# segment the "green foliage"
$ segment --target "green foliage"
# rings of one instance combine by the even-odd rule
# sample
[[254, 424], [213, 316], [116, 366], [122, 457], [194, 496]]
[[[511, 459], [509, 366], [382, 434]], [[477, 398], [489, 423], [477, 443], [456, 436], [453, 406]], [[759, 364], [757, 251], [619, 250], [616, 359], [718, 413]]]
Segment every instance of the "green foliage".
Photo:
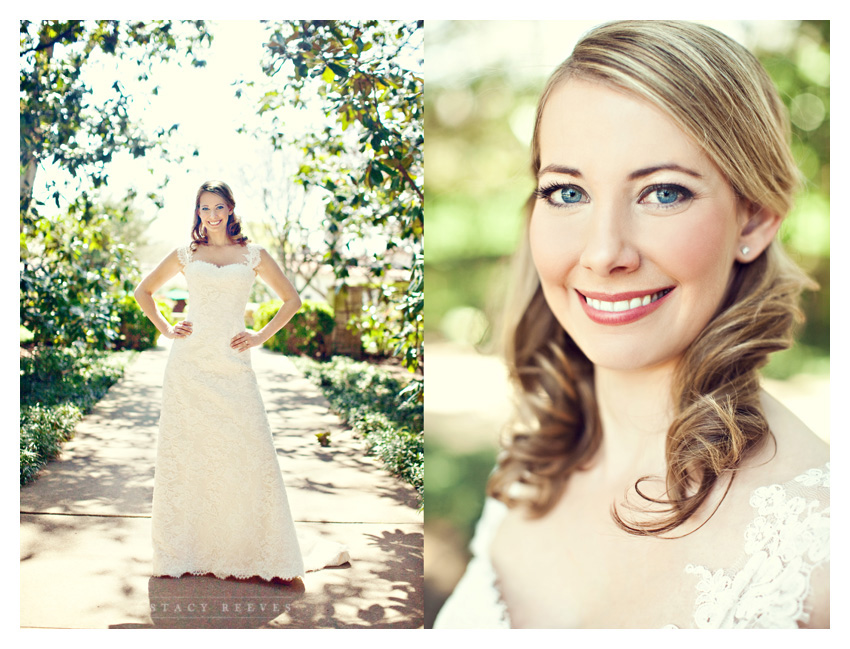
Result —
[[22, 357], [20, 363], [20, 401], [22, 405], [54, 405], [69, 401], [78, 404], [83, 412], [87, 412], [105, 393], [108, 388], [123, 375], [123, 368], [130, 357], [124, 353], [118, 354], [72, 348], [41, 347], [35, 349], [31, 356]]
[[[326, 190], [327, 250], [324, 258], [342, 284], [356, 267], [369, 283], [406, 282], [410, 288], [395, 301], [401, 316], [392, 332], [394, 350], [408, 369], [415, 372], [422, 358], [423, 330], [421, 279], [423, 264], [424, 209], [423, 182], [424, 124], [424, 81], [416, 66], [421, 67], [423, 22], [371, 21], [290, 21], [273, 26], [264, 70], [271, 78], [280, 77], [287, 92], [272, 90], [263, 98], [259, 113], [270, 112], [273, 118], [272, 142], [275, 146], [294, 145], [303, 151], [303, 161], [295, 177], [301, 183]], [[288, 105], [297, 107], [305, 104], [305, 96], [318, 97], [330, 125], [288, 144], [279, 135], [285, 132], [273, 112]], [[365, 252], [350, 242], [383, 240], [384, 249]]]
[[416, 488], [422, 498], [424, 491], [424, 417], [423, 404], [400, 397], [405, 387], [405, 383], [375, 365], [336, 355], [329, 362], [321, 363], [302, 358], [295, 361], [306, 376], [318, 384], [334, 410], [342, 420], [365, 439], [369, 452], [381, 458], [386, 468]]
[[88, 202], [81, 213], [73, 205], [67, 214], [30, 220], [21, 228], [20, 323], [32, 332], [35, 343], [43, 345], [87, 345], [102, 349], [112, 348], [120, 337], [120, 303], [134, 287], [139, 278], [138, 265], [129, 246], [116, 239], [114, 222], [123, 219], [126, 213], [120, 208], [98, 208]]
[[830, 376], [830, 355], [822, 349], [802, 343], [798, 343], [788, 349], [770, 355], [768, 364], [762, 369], [762, 374], [769, 378], [779, 380], [787, 380], [798, 374], [807, 374], [821, 376]]
[[361, 335], [363, 350], [369, 355], [388, 357], [394, 354], [397, 343], [397, 333], [404, 325], [403, 318], [399, 305], [404, 302], [409, 286], [405, 283], [384, 284], [366, 286], [364, 291], [367, 301], [360, 312], [352, 315], [349, 324], [350, 329], [358, 331]]
[[[120, 321], [119, 337], [116, 343], [116, 349], [128, 349], [141, 351], [155, 346], [160, 333], [141, 309], [133, 296], [128, 294], [117, 300], [117, 310]], [[163, 317], [171, 324], [175, 324], [176, 320], [173, 316], [170, 307], [165, 301], [159, 300], [155, 303]]]
[[[333, 310], [325, 302], [303, 301], [301, 308], [293, 317], [289, 323], [266, 341], [264, 347], [277, 352], [301, 355], [323, 359], [328, 357], [330, 348], [330, 337], [335, 325]], [[254, 314], [254, 331], [258, 330], [265, 326], [275, 315], [283, 303], [279, 300], [273, 300], [259, 305]]]
[[[21, 214], [22, 224], [38, 216], [39, 205], [31, 204], [36, 170], [39, 164], [52, 163], [84, 181], [85, 190], [80, 195], [64, 197], [71, 203], [86, 201], [88, 188], [97, 189], [108, 182], [107, 166], [116, 153], [124, 151], [136, 158], [146, 155], [177, 127], [146, 134], [129, 118], [128, 107], [132, 100], [120, 80], [111, 80], [106, 100], [90, 101], [93, 89], [85, 84], [83, 72], [91, 61], [101, 56], [129, 57], [138, 63], [138, 80], [148, 81], [154, 62], [167, 60], [173, 55], [189, 57], [193, 65], [201, 67], [205, 63], [194, 56], [195, 47], [211, 40], [203, 21], [176, 23], [169, 21], [38, 21], [22, 20], [20, 24], [20, 130]], [[58, 190], [52, 195], [58, 200], [60, 194]]]
[[[20, 323], [32, 332], [35, 344], [90, 346], [105, 349], [120, 343], [122, 316], [127, 314], [126, 299], [138, 278], [138, 267], [128, 243], [135, 190], [128, 191], [125, 201], [117, 207], [96, 204], [95, 193], [107, 184], [109, 163], [121, 152], [137, 158], [159, 149], [177, 125], [148, 134], [130, 119], [128, 108], [132, 100], [120, 80], [86, 82], [85, 70], [104, 57], [116, 56], [137, 62], [139, 81], [147, 81], [153, 65], [174, 55], [189, 58], [196, 67], [204, 64], [193, 55], [195, 46], [211, 40], [202, 21], [175, 23], [168, 21], [25, 21], [20, 22], [20, 294]], [[76, 179], [77, 187], [48, 181], [44, 188], [49, 200], [33, 198], [36, 170], [47, 165]]]
[[74, 404], [62, 404], [50, 407], [37, 405], [20, 407], [20, 486], [24, 485], [35, 479], [38, 472], [48, 461], [59, 454], [62, 442], [68, 441], [73, 437], [75, 426], [82, 417], [80, 410]]
[[796, 372], [811, 372], [813, 367], [807, 359], [829, 354], [830, 336], [829, 302], [830, 288], [830, 75], [830, 21], [799, 21], [787, 48], [780, 51], [756, 51], [777, 86], [790, 115], [792, 152], [804, 178], [804, 187], [782, 227], [780, 237], [795, 259], [820, 284], [820, 290], [804, 298], [807, 323], [800, 337], [801, 342], [813, 349], [804, 349], [799, 353], [786, 353], [775, 365], [782, 368], [781, 374], [795, 373], [792, 365], [797, 360]]
[[[464, 75], [462, 83], [446, 83], [429, 80], [425, 111], [429, 161], [428, 178], [428, 219], [429, 237], [426, 273], [429, 293], [425, 320], [429, 335], [440, 335], [442, 320], [454, 308], [472, 306], [486, 312], [492, 307], [498, 313], [500, 307], [489, 302], [490, 287], [495, 286], [500, 297], [504, 296], [504, 283], [497, 284], [497, 269], [516, 249], [522, 229], [522, 208], [534, 185], [527, 171], [528, 143], [518, 133], [517, 124], [533, 125], [536, 100], [545, 81], [530, 75], [519, 75], [508, 66], [493, 65], [480, 72]], [[452, 23], [458, 34], [473, 28], [473, 23]]]
[[496, 463], [497, 450], [493, 448], [462, 452], [444, 445], [429, 436], [426, 446], [428, 480], [426, 494], [429, 503], [428, 524], [445, 522], [460, 535], [459, 547], [466, 547], [473, 534], [475, 522], [479, 519], [485, 497], [487, 480]]
[[392, 331], [388, 324], [395, 312], [383, 304], [365, 306], [363, 313], [352, 317], [349, 326], [360, 331], [363, 351], [369, 355], [385, 357], [390, 356], [393, 350], [392, 337]]
[[20, 368], [20, 482], [22, 486], [35, 478], [41, 467], [58, 454], [62, 443], [72, 438], [76, 424], [123, 374], [124, 368], [131, 357], [126, 354], [107, 354], [102, 352], [82, 351], [75, 348], [63, 349], [47, 347], [35, 349], [34, 354], [21, 357]]

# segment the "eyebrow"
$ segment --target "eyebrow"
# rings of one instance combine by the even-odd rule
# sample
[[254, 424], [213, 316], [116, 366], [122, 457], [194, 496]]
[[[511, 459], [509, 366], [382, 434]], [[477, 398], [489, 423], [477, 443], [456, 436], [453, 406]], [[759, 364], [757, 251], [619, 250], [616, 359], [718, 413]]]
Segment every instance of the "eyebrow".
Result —
[[581, 173], [578, 169], [555, 164], [550, 164], [538, 172], [537, 176], [539, 177], [547, 173], [555, 173], [574, 176], [575, 177], [582, 177]]
[[[648, 176], [659, 171], [666, 170], [681, 172], [696, 178], [702, 178], [702, 174], [683, 166], [673, 163], [665, 163], [636, 170], [628, 175], [628, 180], [634, 180]], [[580, 171], [576, 168], [555, 164], [550, 164], [538, 172], [538, 178], [547, 173], [556, 173], [573, 176], [579, 178], [583, 177]]]
[[696, 178], [702, 178], [703, 175], [693, 170], [674, 163], [666, 163], [637, 170], [631, 173], [628, 178], [632, 180], [638, 179], [652, 174], [658, 171], [665, 170], [676, 171], [681, 172]]

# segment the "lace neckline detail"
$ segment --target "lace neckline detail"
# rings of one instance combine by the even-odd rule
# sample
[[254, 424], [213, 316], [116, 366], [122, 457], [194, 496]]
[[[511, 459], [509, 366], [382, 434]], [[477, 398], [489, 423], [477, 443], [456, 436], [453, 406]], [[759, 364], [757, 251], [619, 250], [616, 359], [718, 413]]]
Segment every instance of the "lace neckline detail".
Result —
[[178, 248], [178, 258], [182, 266], [185, 268], [194, 263], [203, 264], [217, 269], [221, 269], [233, 267], [241, 267], [255, 270], [260, 260], [260, 248], [257, 244], [247, 243], [243, 255], [243, 261], [220, 265], [213, 262], [201, 259], [196, 259], [190, 245]]
[[211, 266], [218, 269], [228, 268], [233, 266], [237, 266], [246, 268], [250, 267], [248, 265], [249, 261], [246, 255], [246, 260], [243, 262], [236, 262], [228, 264], [220, 265], [205, 260], [195, 259], [190, 260], [188, 265], [194, 263], [207, 264], [205, 265]]

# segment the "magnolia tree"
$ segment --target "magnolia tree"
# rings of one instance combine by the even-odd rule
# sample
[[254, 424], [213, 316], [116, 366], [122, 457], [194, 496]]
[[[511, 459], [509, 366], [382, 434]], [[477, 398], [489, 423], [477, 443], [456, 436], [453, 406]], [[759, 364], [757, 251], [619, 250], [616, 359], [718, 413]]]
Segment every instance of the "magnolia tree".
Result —
[[[423, 23], [390, 21], [293, 21], [271, 24], [264, 69], [273, 86], [264, 94], [259, 112], [271, 117], [271, 141], [275, 147], [297, 147], [303, 156], [295, 177], [300, 184], [325, 190], [325, 262], [331, 265], [340, 283], [350, 276], [354, 267], [370, 281], [380, 285], [383, 297], [390, 306], [387, 317], [377, 318], [371, 313], [372, 326], [387, 326], [397, 356], [412, 373], [421, 368], [423, 344], [423, 147]], [[318, 101], [327, 120], [323, 127], [295, 136], [287, 135], [284, 110]], [[422, 399], [422, 380], [411, 381], [409, 397]]]
[[[85, 74], [99, 58], [114, 56], [137, 63], [137, 77], [154, 95], [158, 89], [149, 81], [153, 64], [175, 57], [202, 67], [194, 52], [211, 39], [203, 22], [137, 21], [20, 21], [20, 159], [21, 323], [33, 332], [36, 341], [45, 344], [110, 346], [118, 329], [117, 304], [138, 273], [135, 260], [122, 235], [122, 224], [133, 219], [133, 191], [113, 205], [105, 206], [97, 199], [97, 190], [107, 184], [109, 165], [115, 155], [126, 153], [138, 158], [155, 149], [164, 150], [165, 137], [178, 126], [147, 133], [132, 119], [129, 108], [133, 99], [125, 87], [126, 80]], [[68, 182], [47, 179], [36, 193], [38, 169], [48, 165], [54, 170], [53, 179], [64, 175]]]

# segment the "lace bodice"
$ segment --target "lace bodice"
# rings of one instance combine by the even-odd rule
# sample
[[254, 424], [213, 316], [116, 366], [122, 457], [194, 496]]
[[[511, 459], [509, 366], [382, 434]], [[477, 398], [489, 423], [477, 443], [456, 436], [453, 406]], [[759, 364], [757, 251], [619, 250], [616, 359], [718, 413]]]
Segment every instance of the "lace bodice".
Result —
[[[690, 564], [682, 566], [682, 575], [697, 575], [699, 579], [694, 596], [693, 627], [698, 628], [795, 628], [808, 622], [810, 614], [806, 604], [811, 588], [813, 571], [830, 561], [830, 466], [828, 462], [824, 467], [811, 469], [787, 483], [756, 488], [750, 499], [754, 516], [745, 531], [739, 560], [731, 567], [712, 567]], [[463, 577], [435, 620], [435, 628], [510, 628], [510, 615], [501, 595], [489, 554], [494, 537], [507, 511], [507, 507], [499, 501], [487, 499], [470, 547], [473, 556]]]
[[219, 328], [237, 323], [241, 326], [244, 321], [244, 311], [255, 276], [254, 270], [260, 261], [260, 246], [248, 242], [244, 251], [244, 263], [237, 263], [221, 266], [201, 260], [194, 259], [189, 245], [178, 249], [178, 258], [182, 266], [187, 282], [191, 299], [188, 305], [187, 319], [193, 323], [193, 337], [204, 338], [206, 330]]

